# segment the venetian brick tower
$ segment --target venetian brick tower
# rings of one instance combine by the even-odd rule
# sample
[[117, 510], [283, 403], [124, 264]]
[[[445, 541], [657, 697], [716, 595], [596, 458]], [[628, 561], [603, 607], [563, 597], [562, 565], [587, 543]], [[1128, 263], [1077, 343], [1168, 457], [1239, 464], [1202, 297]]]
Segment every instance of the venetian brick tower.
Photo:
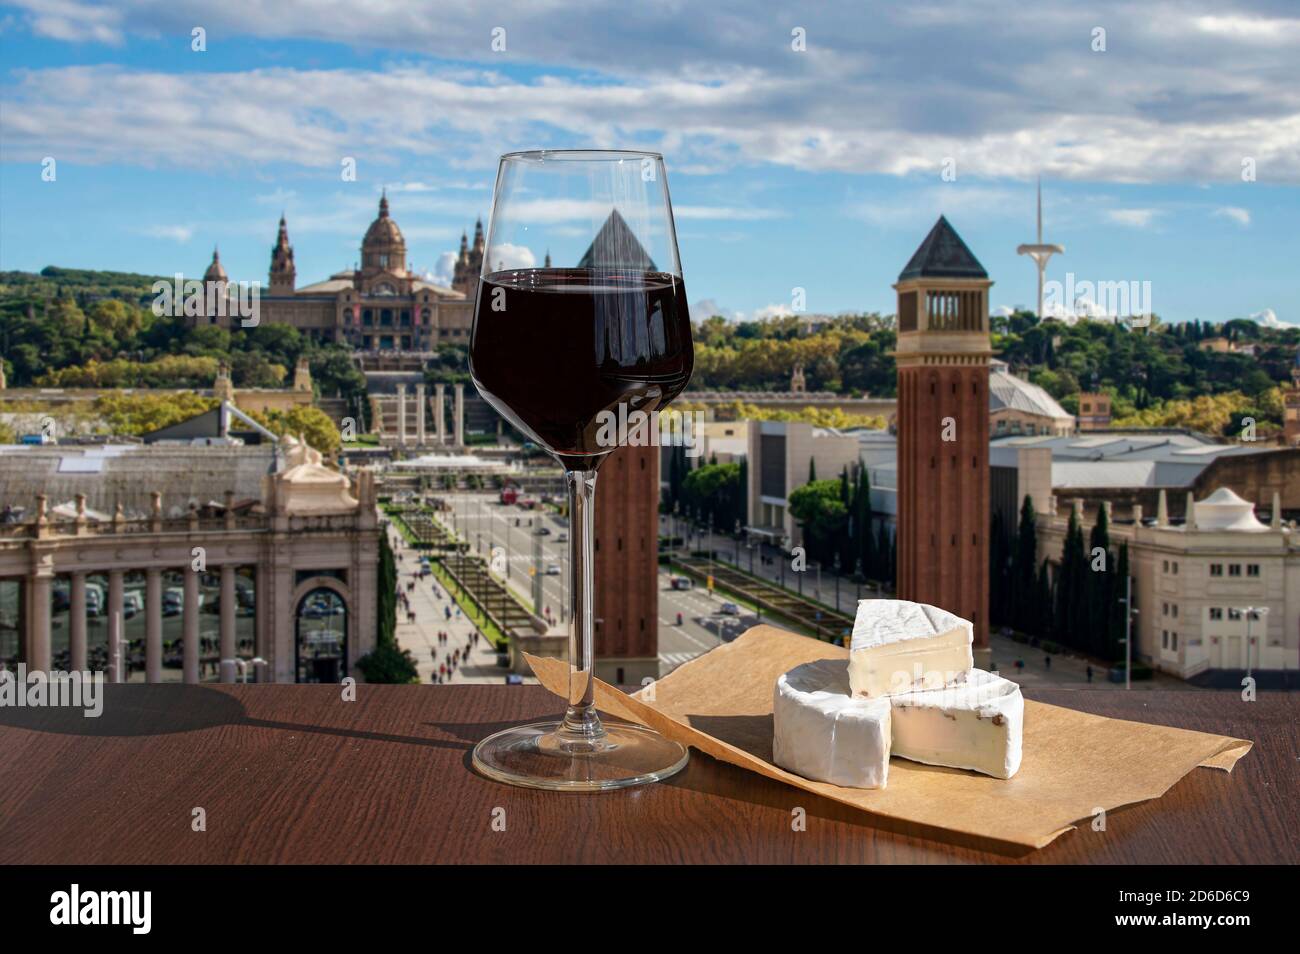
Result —
[[593, 607], [596, 623], [594, 639], [596, 675], [609, 682], [637, 683], [645, 677], [658, 678], [658, 549], [659, 447], [620, 446], [600, 466], [596, 483], [594, 580], [595, 596]]
[[992, 283], [986, 272], [945, 218], [941, 216], [893, 285], [898, 295], [898, 342], [895, 356], [898, 369], [898, 597], [941, 607], [973, 622], [977, 665], [987, 660], [990, 499], [988, 452], [989, 430], [989, 363], [988, 290]]

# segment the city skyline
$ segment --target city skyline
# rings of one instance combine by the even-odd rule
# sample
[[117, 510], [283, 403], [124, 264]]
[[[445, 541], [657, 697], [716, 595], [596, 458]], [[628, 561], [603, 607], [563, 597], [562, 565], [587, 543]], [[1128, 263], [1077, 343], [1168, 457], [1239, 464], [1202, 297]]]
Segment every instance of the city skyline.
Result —
[[[943, 213], [982, 253], [992, 274], [991, 309], [1034, 308], [1035, 277], [1015, 252], [1034, 225], [1034, 180], [1044, 176], [1044, 215], [1069, 255], [1049, 266], [1048, 280], [1152, 282], [1154, 311], [1166, 320], [1244, 318], [1300, 323], [1300, 295], [1288, 277], [1296, 251], [1299, 107], [1284, 80], [1300, 42], [1300, 22], [1270, 4], [1185, 8], [1155, 26], [1124, 4], [1101, 3], [1084, 18], [1052, 7], [1007, 17], [981, 12], [999, 28], [982, 37], [969, 13], [860, 13], [838, 6], [794, 15], [759, 9], [740, 20], [723, 4], [686, 32], [680, 13], [656, 11], [567, 19], [564, 31], [523, 5], [501, 4], [487, 12], [448, 12], [436, 23], [413, 16], [369, 17], [328, 1], [254, 14], [237, 3], [218, 11], [140, 0], [109, 10], [69, 3], [52, 10], [21, 0], [1, 20], [10, 66], [3, 75], [2, 268], [33, 271], [51, 265], [166, 274], [199, 271], [217, 245], [231, 277], [263, 281], [278, 214], [287, 214], [306, 281], [319, 281], [357, 260], [357, 237], [386, 186], [409, 242], [413, 266], [447, 281], [461, 232], [489, 213], [496, 155], [513, 148], [589, 145], [659, 148], [667, 157], [687, 284], [696, 311], [750, 318], [789, 311], [801, 287], [807, 312], [892, 311], [889, 280], [921, 229]], [[587, 19], [628, 38], [595, 43]], [[355, 159], [356, 181], [342, 181], [340, 162]], [[41, 181], [46, 157], [57, 162], [54, 182]], [[1244, 160], [1253, 160], [1254, 181], [1243, 181]]]

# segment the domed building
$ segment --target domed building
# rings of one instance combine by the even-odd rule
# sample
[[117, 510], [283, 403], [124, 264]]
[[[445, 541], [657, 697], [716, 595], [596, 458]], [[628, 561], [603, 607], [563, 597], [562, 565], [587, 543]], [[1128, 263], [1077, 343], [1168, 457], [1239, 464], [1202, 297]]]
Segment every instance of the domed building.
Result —
[[[285, 217], [280, 218], [277, 239], [272, 249], [268, 285], [261, 290], [259, 323], [289, 324], [317, 341], [347, 343], [356, 351], [426, 353], [445, 343], [467, 343], [472, 320], [473, 290], [467, 282], [458, 290], [441, 286], [416, 275], [408, 264], [406, 239], [390, 211], [386, 193], [381, 196], [377, 215], [362, 237], [360, 267], [333, 273], [325, 280], [300, 287], [296, 286], [296, 266]], [[204, 281], [229, 281], [215, 251]]]
[[214, 247], [212, 261], [205, 272], [203, 280], [206, 283], [218, 282], [223, 283], [227, 283], [229, 279], [226, 271], [220, 261], [218, 248]]

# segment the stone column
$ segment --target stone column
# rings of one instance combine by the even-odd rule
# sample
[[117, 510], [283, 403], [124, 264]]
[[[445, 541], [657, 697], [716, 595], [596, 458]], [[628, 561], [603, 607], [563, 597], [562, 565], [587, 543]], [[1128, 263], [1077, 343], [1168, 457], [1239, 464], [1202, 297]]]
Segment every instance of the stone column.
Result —
[[445, 385], [438, 382], [435, 386], [435, 398], [434, 409], [436, 429], [436, 441], [439, 446], [445, 444]]
[[49, 672], [51, 667], [51, 588], [53, 578], [51, 574], [38, 572], [30, 581], [31, 602], [28, 623], [27, 664], [30, 671]]
[[236, 657], [236, 629], [237, 607], [235, 582], [236, 574], [234, 565], [223, 565], [221, 569], [220, 594], [220, 678], [223, 683], [234, 683], [236, 679], [237, 667], [234, 661]]
[[406, 384], [398, 384], [396, 389], [397, 391], [397, 419], [398, 441], [399, 446], [405, 446], [407, 441], [406, 426]]
[[149, 567], [146, 571], [146, 592], [145, 603], [146, 631], [145, 644], [146, 666], [146, 680], [150, 683], [162, 682], [162, 581], [161, 570]]
[[124, 570], [111, 570], [109, 574], [109, 582], [107, 612], [108, 638], [108, 662], [107, 681], [115, 683], [127, 681], [127, 667], [125, 657], [127, 649], [124, 638]]
[[455, 400], [454, 409], [454, 440], [457, 447], [464, 447], [464, 385], [458, 382], [454, 387]]
[[426, 440], [426, 405], [427, 401], [425, 384], [421, 383], [416, 385], [416, 393], [417, 403], [416, 420], [417, 446], [423, 447]]
[[199, 604], [199, 572], [187, 568], [184, 573], [183, 632], [183, 681], [188, 684], [197, 684], [200, 680], [200, 656], [199, 633], [200, 629]]
[[87, 634], [86, 603], [86, 577], [84, 572], [71, 573], [69, 622], [70, 670], [79, 672], [86, 670], [87, 656], [86, 638]]

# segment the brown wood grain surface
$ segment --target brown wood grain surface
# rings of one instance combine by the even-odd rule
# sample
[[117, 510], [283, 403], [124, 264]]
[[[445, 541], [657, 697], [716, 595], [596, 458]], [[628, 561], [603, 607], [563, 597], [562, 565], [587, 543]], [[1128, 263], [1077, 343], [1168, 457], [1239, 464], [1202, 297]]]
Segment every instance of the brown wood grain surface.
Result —
[[[538, 686], [361, 686], [356, 702], [342, 702], [338, 688], [316, 686], [110, 687], [101, 718], [85, 719], [79, 711], [0, 708], [0, 863], [624, 863], [635, 864], [933, 862], [1124, 863], [1296, 863], [1300, 822], [1300, 700], [1293, 694], [1264, 694], [1252, 704], [1229, 692], [1026, 690], [1027, 697], [1091, 712], [1252, 739], [1256, 744], [1231, 773], [1198, 768], [1159, 799], [1111, 812], [1103, 833], [1084, 826], [1037, 852], [1010, 854], [980, 846], [954, 846], [923, 833], [885, 829], [880, 820], [693, 752], [689, 768], [665, 783], [619, 792], [586, 795], [545, 793], [503, 786], [475, 775], [469, 763], [472, 744], [503, 726], [556, 715], [556, 699]], [[792, 831], [792, 809], [806, 809], [807, 831]], [[195, 808], [203, 808], [207, 831], [192, 830]], [[494, 810], [504, 809], [505, 831], [493, 830]]]

